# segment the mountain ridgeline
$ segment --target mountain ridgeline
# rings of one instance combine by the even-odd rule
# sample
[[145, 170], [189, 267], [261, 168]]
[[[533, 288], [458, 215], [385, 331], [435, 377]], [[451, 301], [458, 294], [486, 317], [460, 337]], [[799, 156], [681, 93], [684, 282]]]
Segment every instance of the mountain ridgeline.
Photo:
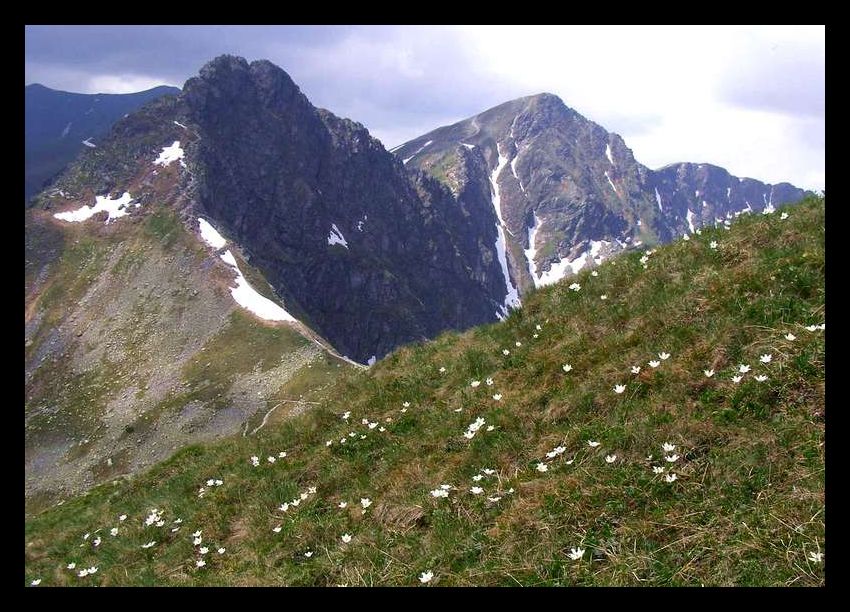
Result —
[[344, 355], [363, 363], [379, 359], [402, 344], [434, 337], [445, 329], [463, 329], [504, 318], [530, 288], [552, 283], [625, 249], [666, 242], [708, 225], [725, 224], [745, 211], [759, 212], [801, 199], [805, 192], [788, 184], [770, 185], [730, 176], [725, 170], [709, 165], [678, 164], [653, 171], [637, 163], [622, 139], [579, 115], [551, 93], [517, 99], [417, 138], [389, 153], [362, 125], [313, 106], [284, 71], [268, 62], [221, 55], [186, 82], [181, 95], [162, 99], [119, 121], [97, 149], [87, 150], [54, 185], [64, 195], [43, 194], [35, 201], [47, 209], [79, 197], [122, 192], [132, 183], [145, 203], [147, 186], [162, 179], [150, 175], [150, 157], [177, 140], [185, 153], [170, 198], [188, 226], [197, 232], [197, 216], [207, 217], [265, 277], [287, 309]]
[[125, 94], [83, 94], [54, 90], [39, 84], [32, 84], [25, 87], [25, 201], [29, 199], [39, 191], [86, 147], [96, 147], [100, 138], [106, 134], [118, 119], [137, 110], [146, 103], [166, 95], [177, 95], [180, 91], [177, 87], [161, 86], [140, 92]]
[[725, 225], [744, 212], [757, 213], [800, 200], [807, 193], [787, 183], [771, 185], [747, 178], [735, 178], [722, 168], [706, 164], [679, 163], [653, 171], [637, 162], [622, 138], [587, 119], [565, 105], [557, 96], [545, 93], [507, 102], [463, 121], [434, 130], [393, 150], [408, 168], [422, 169], [456, 191], [471, 164], [485, 169], [485, 174], [478, 173], [479, 190], [492, 193], [504, 231], [510, 279], [521, 295], [532, 287], [549, 284], [626, 248], [664, 243], [694, 232], [704, 225]]

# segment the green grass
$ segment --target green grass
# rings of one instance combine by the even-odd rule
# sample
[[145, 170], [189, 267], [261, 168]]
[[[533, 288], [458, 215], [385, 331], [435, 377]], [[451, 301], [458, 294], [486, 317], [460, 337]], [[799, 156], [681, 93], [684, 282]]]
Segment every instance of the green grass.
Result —
[[[577, 276], [580, 292], [568, 290], [569, 281], [530, 293], [507, 321], [399, 349], [366, 372], [344, 375], [319, 406], [299, 417], [264, 427], [256, 436], [191, 447], [139, 477], [102, 486], [28, 520], [25, 529], [25, 582], [41, 576], [43, 585], [417, 585], [420, 572], [433, 570], [433, 585], [823, 585], [825, 564], [807, 560], [808, 553], [824, 549], [824, 332], [808, 332], [803, 326], [824, 321], [824, 200], [812, 199], [788, 210], [790, 215], [742, 217], [729, 231], [704, 229], [702, 235], [657, 249], [643, 269], [639, 253], [625, 255]], [[202, 569], [194, 567], [200, 556], [189, 535], [197, 529], [211, 550]], [[151, 508], [162, 510], [165, 528], [142, 525]], [[81, 579], [64, 566], [99, 566], [97, 574]], [[285, 513], [276, 509], [311, 487], [317, 490]], [[479, 415], [487, 422], [470, 441], [461, 434]], [[456, 486], [447, 499], [434, 499], [429, 492], [445, 482]], [[677, 462], [663, 461], [662, 442], [676, 444]], [[738, 385], [729, 380], [742, 362], [753, 368]], [[81, 536], [99, 529], [103, 544], [96, 549]], [[669, 484], [651, 466], [674, 470], [679, 479]], [[197, 493], [208, 478], [221, 478], [225, 485]], [[647, 365], [661, 350], [672, 354], [656, 368]], [[581, 561], [567, 557], [576, 546], [586, 549]], [[476, 482], [471, 479], [484, 467], [496, 472]], [[559, 444], [567, 449], [559, 458], [545, 458]], [[358, 500], [369, 497], [373, 503], [363, 515]], [[361, 424], [362, 418], [386, 428], [385, 433]], [[485, 488], [482, 496], [469, 493], [473, 484]], [[170, 529], [177, 517], [183, 519], [177, 534]], [[626, 384], [625, 393], [614, 394], [614, 384]], [[543, 460], [550, 466], [545, 474], [535, 468]], [[770, 376], [764, 383], [752, 379], [759, 372]], [[772, 355], [771, 364], [758, 361], [764, 352]], [[265, 458], [288, 452], [272, 465]], [[228, 351], [225, 342], [206, 352]]]

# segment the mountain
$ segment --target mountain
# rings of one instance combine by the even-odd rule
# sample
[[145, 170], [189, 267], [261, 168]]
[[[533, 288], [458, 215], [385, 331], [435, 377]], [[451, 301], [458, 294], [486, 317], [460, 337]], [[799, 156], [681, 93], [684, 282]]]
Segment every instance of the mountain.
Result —
[[506, 303], [517, 303], [517, 293], [552, 283], [632, 246], [663, 244], [709, 225], [721, 225], [746, 212], [757, 213], [800, 200], [807, 193], [785, 182], [773, 186], [752, 179], [732, 177], [726, 170], [707, 164], [678, 163], [653, 171], [637, 162], [622, 138], [568, 108], [557, 96], [546, 93], [507, 102], [460, 122], [431, 131], [394, 149], [394, 153], [409, 167], [425, 171], [456, 192], [459, 178], [472, 162], [486, 170], [479, 178], [478, 190], [491, 193], [505, 245], [508, 285], [504, 292]]
[[25, 584], [58, 585], [516, 586], [822, 586], [825, 582], [825, 474], [824, 199], [811, 198], [779, 214], [742, 216], [728, 230], [707, 227], [698, 235], [650, 251], [626, 253], [576, 275], [577, 292], [563, 282], [531, 293], [505, 321], [402, 348], [370, 369], [339, 380], [313, 409], [286, 423], [270, 423], [256, 435], [194, 446], [135, 478], [107, 484], [25, 520]]
[[115, 122], [126, 114], [133, 112], [149, 101], [168, 95], [177, 95], [181, 89], [167, 86], [160, 86], [145, 91], [127, 94], [81, 94], [54, 90], [39, 84], [32, 84], [25, 87], [25, 201], [29, 199], [39, 191], [87, 146], [96, 146], [100, 138], [106, 134]]

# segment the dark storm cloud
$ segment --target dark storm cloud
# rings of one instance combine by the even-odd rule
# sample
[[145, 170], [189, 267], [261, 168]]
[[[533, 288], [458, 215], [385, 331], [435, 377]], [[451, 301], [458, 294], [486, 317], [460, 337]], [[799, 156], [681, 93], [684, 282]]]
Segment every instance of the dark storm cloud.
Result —
[[121, 78], [133, 84], [133, 76], [180, 86], [209, 60], [223, 53], [239, 54], [249, 60], [268, 59], [285, 69], [314, 104], [362, 123], [390, 147], [449, 121], [456, 121], [511, 98], [532, 93], [512, 89], [512, 85], [480, 73], [452, 30], [406, 26], [36, 26], [26, 28], [26, 82], [41, 82], [49, 87], [81, 91], [80, 82], [103, 83], [98, 77]]

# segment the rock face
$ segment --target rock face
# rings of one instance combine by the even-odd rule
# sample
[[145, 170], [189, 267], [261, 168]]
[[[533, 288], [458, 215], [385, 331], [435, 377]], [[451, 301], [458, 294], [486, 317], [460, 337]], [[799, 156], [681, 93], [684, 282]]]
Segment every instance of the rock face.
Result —
[[801, 199], [807, 193], [787, 183], [768, 185], [752, 179], [734, 177], [722, 168], [705, 164], [675, 164], [653, 171], [637, 162], [621, 137], [584, 118], [553, 95], [544, 93], [507, 102], [466, 120], [434, 130], [397, 148], [394, 153], [410, 168], [423, 169], [453, 189], [465, 168], [466, 152], [477, 153], [485, 161], [484, 177], [478, 175], [476, 184], [465, 189], [496, 194], [504, 229], [510, 275], [523, 291], [555, 281], [631, 246], [668, 242], [707, 224], [722, 224], [745, 212], [757, 213]]
[[363, 363], [408, 342], [431, 337], [448, 328], [460, 329], [494, 320], [497, 307], [490, 290], [498, 286], [499, 270], [486, 235], [487, 225], [495, 227], [492, 211], [480, 194], [471, 192], [459, 201], [437, 181], [421, 174], [408, 175], [402, 164], [359, 124], [313, 107], [285, 72], [267, 61], [249, 63], [239, 57], [223, 56], [205, 66], [198, 77], [187, 80], [182, 97], [191, 123], [200, 137], [194, 157], [198, 207], [241, 246], [287, 304], [342, 353]]
[[25, 86], [25, 199], [28, 200], [69, 163], [87, 146], [82, 141], [87, 141], [96, 146], [117, 120], [155, 99], [180, 93], [179, 88], [162, 86], [141, 92], [126, 94], [80, 94], [54, 90], [39, 84]]

